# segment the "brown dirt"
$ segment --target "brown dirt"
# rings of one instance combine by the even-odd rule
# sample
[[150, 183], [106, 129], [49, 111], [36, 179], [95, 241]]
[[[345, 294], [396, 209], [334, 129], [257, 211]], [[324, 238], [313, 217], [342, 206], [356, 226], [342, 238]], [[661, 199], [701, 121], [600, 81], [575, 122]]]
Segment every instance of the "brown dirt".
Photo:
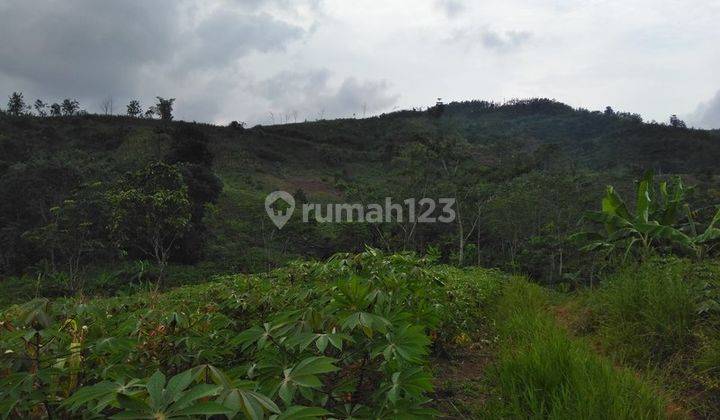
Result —
[[455, 419], [462, 419], [473, 418], [474, 409], [481, 408], [490, 396], [484, 382], [486, 371], [493, 359], [489, 346], [481, 343], [474, 343], [459, 349], [455, 349], [449, 358], [434, 358], [431, 365], [435, 375], [434, 381], [435, 389], [435, 395], [433, 396], [434, 408], [444, 414], [444, 418]]

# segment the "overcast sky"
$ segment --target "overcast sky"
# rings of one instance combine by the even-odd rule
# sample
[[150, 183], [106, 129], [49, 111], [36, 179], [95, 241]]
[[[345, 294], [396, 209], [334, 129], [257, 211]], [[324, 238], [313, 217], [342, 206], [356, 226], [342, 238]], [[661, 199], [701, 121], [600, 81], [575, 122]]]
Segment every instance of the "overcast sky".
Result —
[[720, 128], [720, 1], [678, 0], [504, 0], [500, 1], [420, 0], [134, 0], [110, 1], [88, 0], [0, 0], [0, 92], [4, 97], [18, 89], [29, 99], [59, 100], [66, 97], [78, 98], [88, 112], [99, 112], [103, 98], [113, 97], [116, 112], [122, 112], [130, 98], [139, 98], [145, 107], [157, 96], [176, 97], [176, 119], [224, 123], [235, 119], [251, 124], [371, 115], [391, 110], [427, 106], [441, 96], [445, 101], [479, 99], [501, 101], [516, 97], [551, 97], [579, 108], [602, 109], [608, 105], [618, 110], [640, 113], [647, 120], [665, 121], [670, 114], [677, 114], [697, 126]]

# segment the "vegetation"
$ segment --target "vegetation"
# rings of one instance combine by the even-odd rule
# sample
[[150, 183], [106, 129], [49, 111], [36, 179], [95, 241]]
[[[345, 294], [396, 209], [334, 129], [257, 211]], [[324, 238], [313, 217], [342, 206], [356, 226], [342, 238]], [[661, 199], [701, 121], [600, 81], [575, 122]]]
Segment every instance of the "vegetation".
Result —
[[383, 256], [374, 249], [355, 256], [341, 254], [324, 263], [299, 263], [264, 276], [228, 276], [203, 285], [181, 288], [166, 294], [143, 293], [129, 297], [93, 300], [67, 299], [51, 303], [43, 298], [7, 310], [3, 315], [3, 370], [0, 404], [5, 416], [39, 415], [43, 416], [116, 414], [124, 416], [162, 415], [166, 417], [224, 414], [231, 417], [239, 412], [254, 419], [273, 413], [283, 418], [295, 418], [301, 411], [309, 418], [332, 414], [339, 417], [392, 417], [433, 415], [434, 411], [426, 406], [432, 386], [428, 358], [432, 348], [443, 348], [460, 336], [477, 332], [481, 321], [478, 311], [502, 281], [501, 274], [479, 270], [468, 276], [448, 267], [434, 267], [430, 258], [419, 259], [408, 255]]
[[[239, 121], [223, 127], [173, 121], [174, 99], [159, 98], [145, 110], [136, 99], [117, 117], [108, 101], [101, 115], [88, 114], [74, 98], [49, 104], [37, 99], [31, 109], [18, 91], [0, 115], [0, 390], [0, 413], [3, 417], [58, 418], [423, 418], [443, 415], [454, 418], [716, 418], [720, 416], [720, 271], [717, 258], [720, 218], [717, 167], [720, 151], [718, 132], [687, 129], [676, 116], [670, 124], [644, 123], [638, 115], [612, 110], [592, 112], [545, 99], [437, 104], [427, 110], [400, 111], [376, 117], [246, 128]], [[387, 223], [323, 223], [295, 213], [281, 230], [270, 223], [263, 207], [266, 193], [277, 190], [292, 192], [298, 209], [305, 203], [382, 203], [410, 198], [416, 215], [428, 210], [420, 198], [452, 198], [456, 219], [449, 223], [422, 223], [398, 217]]]
[[523, 282], [514, 282], [507, 285], [507, 290], [498, 305], [497, 314], [502, 340], [496, 375], [504, 409], [509, 417], [558, 418], [634, 419], [643, 418], [663, 418], [665, 403], [652, 388], [638, 379], [628, 370], [615, 368], [607, 361], [598, 356], [585, 344], [569, 338], [567, 334], [543, 308], [547, 303], [547, 298], [539, 287]]

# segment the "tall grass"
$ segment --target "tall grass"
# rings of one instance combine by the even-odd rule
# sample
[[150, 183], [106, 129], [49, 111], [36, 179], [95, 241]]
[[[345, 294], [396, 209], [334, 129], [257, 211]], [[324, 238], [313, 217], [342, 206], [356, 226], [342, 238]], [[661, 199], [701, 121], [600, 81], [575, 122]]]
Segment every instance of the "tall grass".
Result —
[[688, 277], [688, 271], [691, 267], [681, 261], [673, 260], [667, 261], [655, 260], [640, 266], [627, 268], [610, 277], [590, 302], [599, 324], [599, 334], [605, 346], [610, 349], [623, 360], [640, 365], [661, 363], [677, 352], [693, 344], [694, 337], [692, 331], [698, 317], [697, 304], [700, 298], [700, 291], [697, 284]]
[[502, 417], [518, 418], [583, 419], [648, 419], [665, 418], [663, 399], [656, 394], [652, 388], [633, 375], [630, 371], [614, 368], [611, 363], [597, 355], [583, 342], [570, 338], [544, 307], [549, 299], [539, 287], [520, 280], [509, 283], [497, 309], [497, 323], [500, 336], [500, 351], [498, 363], [494, 373], [503, 402]]

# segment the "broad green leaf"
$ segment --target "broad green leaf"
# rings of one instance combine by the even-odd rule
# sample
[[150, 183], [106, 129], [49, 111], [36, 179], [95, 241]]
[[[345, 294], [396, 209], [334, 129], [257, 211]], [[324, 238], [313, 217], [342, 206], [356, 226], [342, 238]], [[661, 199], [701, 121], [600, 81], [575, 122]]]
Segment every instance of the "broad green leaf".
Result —
[[166, 406], [175, 401], [181, 396], [181, 392], [188, 387], [191, 383], [193, 379], [192, 374], [192, 370], [187, 370], [183, 372], [172, 377], [168, 382], [166, 388], [164, 392], [164, 405]]
[[160, 371], [156, 371], [149, 379], [146, 386], [150, 400], [150, 406], [157, 408], [163, 403], [163, 392], [165, 384], [165, 376]]
[[652, 180], [652, 172], [648, 171], [638, 185], [637, 188], [636, 214], [639, 221], [647, 223], [648, 221], [651, 203], [650, 191]]
[[184, 416], [204, 416], [221, 415], [225, 414], [229, 412], [228, 408], [227, 408], [220, 404], [213, 402], [207, 401], [209, 402], [201, 402], [194, 404], [191, 406], [178, 411], [173, 412], [173, 416], [177, 417]]
[[294, 406], [289, 408], [284, 412], [276, 417], [274, 417], [274, 420], [306, 420], [319, 419], [326, 416], [332, 414], [325, 409], [319, 408], [298, 406]]

